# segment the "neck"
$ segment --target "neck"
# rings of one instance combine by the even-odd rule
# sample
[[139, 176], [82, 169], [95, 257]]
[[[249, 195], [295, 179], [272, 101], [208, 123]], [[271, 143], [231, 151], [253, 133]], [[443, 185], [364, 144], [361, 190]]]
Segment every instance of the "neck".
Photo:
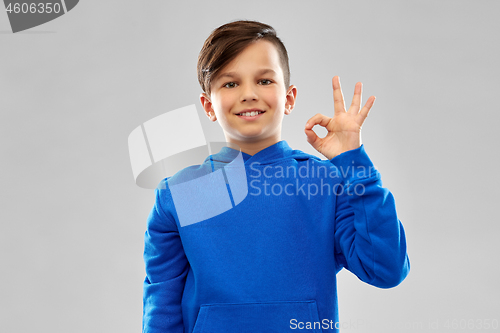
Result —
[[250, 155], [254, 155], [264, 149], [281, 141], [281, 138], [273, 136], [259, 141], [254, 141], [234, 140], [236, 139], [226, 137], [226, 141], [232, 144], [236, 145], [235, 149], [239, 149], [243, 152]]

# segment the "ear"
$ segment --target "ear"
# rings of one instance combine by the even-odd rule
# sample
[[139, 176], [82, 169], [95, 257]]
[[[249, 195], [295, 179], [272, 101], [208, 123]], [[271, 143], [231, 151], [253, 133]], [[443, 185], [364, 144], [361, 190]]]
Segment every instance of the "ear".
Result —
[[297, 88], [293, 85], [291, 85], [288, 89], [286, 97], [285, 110], [285, 114], [288, 115], [291, 113], [294, 107], [297, 95]]
[[215, 122], [217, 119], [215, 113], [213, 109], [212, 104], [209, 97], [204, 93], [203, 92], [200, 96], [200, 101], [203, 108], [208, 118], [213, 122]]

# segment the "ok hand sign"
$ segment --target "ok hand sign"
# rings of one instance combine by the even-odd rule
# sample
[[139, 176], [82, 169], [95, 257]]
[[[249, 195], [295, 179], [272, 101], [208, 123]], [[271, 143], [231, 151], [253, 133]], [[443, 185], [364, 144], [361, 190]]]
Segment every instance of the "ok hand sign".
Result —
[[[319, 113], [310, 118], [306, 124], [305, 129], [307, 140], [315, 149], [329, 159], [329, 160], [346, 151], [361, 147], [361, 128], [375, 100], [375, 96], [371, 96], [367, 101], [364, 107], [360, 111], [362, 88], [362, 82], [356, 83], [352, 103], [348, 111], [346, 111], [342, 92], [339, 77], [335, 76], [332, 80], [334, 103], [334, 117], [331, 118]], [[316, 124], [324, 127], [328, 130], [328, 134], [323, 138], [318, 137], [312, 129]]]

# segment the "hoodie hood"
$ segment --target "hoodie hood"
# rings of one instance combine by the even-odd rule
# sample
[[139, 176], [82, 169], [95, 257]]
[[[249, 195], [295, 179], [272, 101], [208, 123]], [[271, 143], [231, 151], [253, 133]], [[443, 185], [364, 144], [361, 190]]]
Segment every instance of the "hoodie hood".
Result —
[[172, 185], [184, 183], [212, 173], [222, 168], [233, 166], [233, 168], [239, 169], [243, 160], [243, 165], [247, 169], [251, 164], [253, 168], [272, 164], [280, 163], [290, 159], [303, 160], [313, 159], [320, 161], [321, 159], [315, 156], [307, 154], [302, 151], [292, 149], [284, 139], [272, 145], [265, 148], [253, 155], [250, 155], [239, 150], [225, 146], [217, 153], [208, 156], [201, 165], [194, 165], [181, 170], [171, 177], [167, 178], [168, 184]]
[[[270, 146], [265, 148], [253, 155], [241, 152], [245, 166], [254, 163], [265, 165], [279, 163], [280, 161], [292, 158], [299, 160], [306, 160], [312, 158], [320, 159], [314, 156], [305, 153], [299, 150], [293, 150], [284, 139]], [[232, 162], [238, 155], [241, 151], [225, 146], [216, 154], [213, 154], [206, 158], [203, 164], [212, 164], [214, 171], [220, 167]]]

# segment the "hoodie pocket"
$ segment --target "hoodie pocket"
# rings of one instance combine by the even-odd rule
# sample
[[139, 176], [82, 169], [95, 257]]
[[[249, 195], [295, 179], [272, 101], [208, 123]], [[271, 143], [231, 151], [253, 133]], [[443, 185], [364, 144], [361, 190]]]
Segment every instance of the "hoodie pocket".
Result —
[[313, 329], [304, 329], [308, 332], [318, 333], [322, 332], [317, 308], [316, 301], [312, 300], [308, 301], [293, 301], [250, 303], [238, 303], [216, 304], [201, 305], [195, 325], [193, 333], [258, 333], [260, 332], [271, 333], [294, 332], [296, 327], [297, 323], [301, 322], [306, 326], [308, 322]]

